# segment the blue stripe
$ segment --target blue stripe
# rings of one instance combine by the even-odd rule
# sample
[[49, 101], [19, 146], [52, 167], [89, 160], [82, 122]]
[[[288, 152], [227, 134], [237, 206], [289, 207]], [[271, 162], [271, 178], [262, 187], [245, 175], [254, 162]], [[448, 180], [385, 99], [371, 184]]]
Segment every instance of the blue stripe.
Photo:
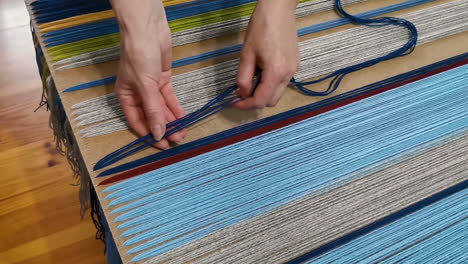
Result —
[[[81, 2], [80, 6], [75, 3], [74, 5], [69, 2], [58, 2], [45, 2], [42, 4], [37, 4], [33, 6], [33, 8], [38, 23], [45, 23], [80, 15], [113, 9], [108, 1], [91, 1]], [[190, 3], [187, 3], [165, 7], [167, 20], [171, 21], [183, 18], [219, 10], [254, 2], [256, 0], [216, 0], [206, 1], [194, 1]]]
[[110, 77], [109, 77], [82, 84], [74, 86], [64, 90], [63, 92], [70, 92], [77, 91], [89, 88], [108, 84], [116, 82], [117, 76], [112, 76]]
[[92, 22], [91, 23], [83, 24], [78, 25], [67, 28], [57, 30], [45, 33], [42, 35], [45, 39], [45, 43], [46, 42], [51, 39], [54, 40], [60, 40], [61, 37], [70, 36], [71, 36], [76, 33], [80, 33], [90, 31], [90, 30], [95, 28], [102, 27], [106, 28], [112, 26], [118, 26], [117, 20], [114, 18], [110, 18], [104, 20]]
[[54, 12], [49, 12], [45, 14], [40, 14], [36, 16], [35, 17], [36, 22], [40, 24], [45, 23], [52, 22], [58, 20], [67, 18], [75, 16], [81, 15], [108, 10], [111, 8], [110, 4], [102, 4], [104, 5], [86, 6], [76, 7], [62, 10], [52, 11]]
[[63, 37], [64, 36], [48, 38], [44, 42], [46, 43], [45, 47], [51, 47], [55, 46], [83, 40], [104, 35], [118, 33], [119, 31], [118, 27], [110, 26], [106, 28], [101, 28], [100, 31], [96, 31], [88, 33], [83, 33], [77, 32], [69, 36]]

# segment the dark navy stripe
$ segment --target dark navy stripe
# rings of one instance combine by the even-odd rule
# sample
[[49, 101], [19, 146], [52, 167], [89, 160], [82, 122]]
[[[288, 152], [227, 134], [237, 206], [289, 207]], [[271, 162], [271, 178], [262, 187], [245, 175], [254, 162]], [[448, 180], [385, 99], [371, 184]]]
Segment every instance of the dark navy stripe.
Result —
[[[67, 18], [69, 17], [113, 9], [108, 1], [84, 1], [78, 6], [76, 2], [68, 1], [36, 1], [38, 2], [32, 5], [38, 23], [45, 23]], [[255, 0], [214, 0], [210, 1], [202, 0], [185, 3], [165, 7], [167, 20], [171, 21], [192, 16], [242, 5], [248, 3], [255, 2]]]

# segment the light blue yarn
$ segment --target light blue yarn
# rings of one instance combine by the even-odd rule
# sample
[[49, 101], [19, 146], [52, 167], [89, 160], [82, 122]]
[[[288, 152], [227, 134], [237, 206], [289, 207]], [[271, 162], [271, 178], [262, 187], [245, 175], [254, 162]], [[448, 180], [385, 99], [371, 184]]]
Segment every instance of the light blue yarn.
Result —
[[[159, 209], [157, 204], [164, 206], [165, 203], [170, 201], [166, 199], [163, 199], [169, 197], [162, 195], [158, 196], [152, 198], [154, 199], [158, 197], [157, 202], [154, 203], [147, 207], [145, 206], [139, 207], [134, 210], [130, 212], [117, 217], [116, 221], [127, 220], [136, 216], [143, 214], [146, 210], [151, 208], [153, 210]], [[203, 196], [203, 194], [199, 194], [204, 190], [209, 190], [215, 188], [215, 186], [211, 186], [211, 184], [207, 184], [201, 188], [193, 189], [187, 193], [183, 193], [183, 196], [179, 197], [176, 197], [177, 201], [177, 205], [179, 203], [183, 206], [185, 203], [185, 199], [192, 199], [198, 196]], [[126, 223], [121, 225], [122, 228], [132, 226], [130, 225], [141, 223], [137, 221], [142, 219], [138, 218], [126, 222]], [[261, 159], [252, 166], [254, 167], [261, 164], [271, 158], [267, 155], [264, 156], [261, 156]], [[219, 175], [220, 172], [213, 176], [218, 178], [229, 173], [235, 173], [237, 169], [231, 167], [231, 171], [224, 171], [222, 175]], [[250, 179], [246, 181], [242, 181], [242, 185], [248, 186]], [[143, 190], [139, 190], [136, 192], [131, 194], [130, 196], [138, 195]], [[300, 156], [306, 151], [294, 153], [300, 159]], [[213, 181], [213, 178], [208, 178], [203, 184], [209, 181]], [[189, 184], [187, 188], [191, 188], [196, 187]], [[293, 148], [296, 146], [291, 146], [284, 149], [283, 151], [289, 148]], [[151, 214], [146, 216], [147, 218], [151, 219]], [[166, 216], [167, 216], [167, 213], [158, 212]], [[150, 189], [146, 189], [145, 192], [150, 191], [151, 187], [148, 188]], [[236, 181], [236, 177], [230, 180], [232, 181]], [[175, 195], [173, 195], [168, 198], [173, 199]], [[177, 187], [175, 187], [170, 191], [174, 191]], [[232, 184], [230, 187], [232, 188]], [[340, 150], [343, 151], [343, 149]]]
[[[152, 207], [147, 207], [143, 206], [131, 211], [131, 213], [124, 214], [116, 218], [117, 221], [126, 220], [139, 215], [134, 212], [144, 212], [148, 208], [157, 209], [157, 205], [156, 207], [154, 203], [150, 205]], [[130, 197], [134, 197], [143, 191], [148, 192], [155, 191], [156, 186], [151, 185], [150, 187], [145, 187], [130, 195]], [[264, 162], [268, 160], [269, 156], [255, 156], [255, 159], [261, 159], [253, 165], [260, 165]], [[168, 197], [160, 194], [156, 202], [159, 204], [164, 205], [166, 201], [163, 199]], [[199, 188], [192, 191], [196, 197], [197, 193], [204, 189], [211, 189], [211, 186], [206, 186], [201, 189]], [[188, 193], [184, 193], [184, 196], [194, 198], [190, 192]], [[217, 174], [212, 176], [217, 178], [220, 177], [219, 172]], [[181, 197], [177, 199], [181, 199], [180, 203], [184, 203], [183, 198], [185, 197]], [[208, 178], [205, 182], [213, 180], [215, 178]], [[286, 150], [292, 146], [288, 146], [281, 150]], [[235, 167], [234, 170], [229, 171], [229, 173], [235, 173]], [[187, 189], [195, 186], [192, 185], [188, 185]], [[174, 187], [171, 191], [172, 191], [178, 187]], [[134, 220], [133, 220], [126, 223], [129, 224]], [[296, 153], [300, 156], [301, 152]], [[125, 225], [121, 227], [129, 227]], [[244, 181], [243, 182], [244, 184], [248, 184]], [[124, 200], [126, 201], [129, 200], [130, 198]], [[125, 197], [129, 197], [129, 196], [122, 196]], [[155, 197], [151, 197], [154, 199]], [[119, 199], [113, 200], [115, 201]], [[142, 200], [138, 200], [138, 202]], [[141, 203], [138, 204], [141, 205]], [[145, 199], [147, 198], [142, 198]]]
[[[460, 249], [468, 240], [468, 190], [463, 190], [433, 204], [363, 236], [357, 238], [342, 246], [324, 254], [319, 257], [307, 262], [307, 264], [318, 263], [374, 263], [383, 261], [385, 263], [396, 263], [403, 260], [407, 263], [446, 263], [434, 261], [447, 252], [459, 253], [454, 255], [459, 256]], [[467, 259], [468, 255], [464, 254]]]
[[[128, 245], [139, 242], [149, 238], [158, 237], [154, 239], [144, 243], [130, 250], [128, 253], [137, 252], [171, 239], [197, 228], [201, 228], [206, 224], [212, 223], [214, 226], [197, 231], [191, 235], [203, 235], [233, 224], [247, 217], [252, 217], [260, 213], [277, 206], [294, 198], [309, 193], [314, 190], [309, 187], [303, 186], [305, 184], [314, 184], [300, 181], [292, 185], [287, 181], [281, 181], [277, 184], [290, 184], [289, 191], [295, 191], [291, 194], [287, 189], [282, 193], [273, 193], [277, 187], [271, 187], [261, 192], [266, 194], [261, 198], [255, 198], [255, 195], [246, 195], [249, 197], [239, 197], [234, 200], [238, 205], [239, 199], [247, 200], [249, 202], [235, 206], [226, 206], [224, 210], [230, 210], [219, 216], [220, 213], [213, 212], [213, 208], [203, 211], [208, 214], [212, 213], [209, 217], [193, 218], [192, 214], [189, 219], [184, 221], [178, 220], [178, 216], [174, 215], [172, 221], [167, 221], [165, 226], [161, 226], [156, 230], [152, 230], [129, 239], [123, 244]], [[138, 233], [147, 228], [145, 225], [139, 225], [126, 231], [132, 230], [134, 234]], [[186, 236], [175, 243], [169, 242], [167, 246], [173, 246], [186, 240]], [[468, 117], [457, 122], [456, 127], [468, 122]], [[388, 153], [376, 153], [374, 158], [378, 157], [385, 158]], [[328, 174], [335, 175], [342, 168], [338, 168], [329, 172]], [[158, 223], [148, 222], [149, 228], [158, 226]], [[435, 131], [437, 132], [427, 136], [432, 138], [437, 135], [441, 131]], [[363, 161], [357, 160], [352, 165], [358, 165]], [[248, 192], [255, 192], [255, 188], [251, 188]], [[341, 173], [348, 173], [353, 171], [344, 171]], [[407, 141], [403, 144], [413, 143]], [[365, 162], [369, 162], [369, 160], [364, 158]], [[278, 199], [272, 201], [270, 198]], [[170, 231], [175, 228], [177, 231]], [[453, 129], [453, 125], [448, 128]], [[159, 216], [163, 219], [163, 214]], [[222, 210], [220, 207], [215, 209]]]
[[[391, 107], [396, 107], [396, 103], [401, 102], [405, 104], [410, 101], [416, 100], [417, 96], [409, 97], [407, 93], [402, 93], [401, 96], [390, 97], [390, 95], [398, 95], [397, 91], [419, 92], [413, 89], [409, 86], [404, 90], [399, 90], [406, 88], [404, 87], [391, 91], [384, 97], [374, 97], [373, 100], [365, 100], [360, 102], [359, 106], [349, 105], [323, 115], [309, 119], [314, 121], [319, 132], [317, 135], [328, 133], [334, 129], [332, 125], [341, 120], [344, 125], [352, 125], [363, 119], [367, 119], [369, 116], [363, 116], [360, 113], [372, 108], [382, 103], [386, 103]], [[189, 166], [195, 166], [208, 163], [212, 161], [222, 162], [219, 158], [223, 153], [227, 153], [226, 157], [234, 154], [236, 150], [244, 146], [240, 151], [249, 151], [251, 142], [260, 148], [272, 144], [269, 138], [271, 134], [277, 132], [275, 131], [261, 135], [255, 138], [244, 141], [248, 144], [238, 143], [232, 146], [227, 146], [221, 151], [214, 151], [215, 154], [203, 154], [203, 159], [197, 160], [189, 159], [178, 163], [182, 166], [185, 162]], [[111, 186], [105, 189], [104, 192], [115, 191], [113, 190], [124, 189], [115, 195], [111, 194], [106, 198], [112, 198], [118, 196], [122, 196], [129, 193], [134, 193], [130, 189], [124, 190], [131, 186], [141, 186], [142, 179], [145, 179], [144, 186], [149, 186], [152, 184], [161, 185], [165, 179], [169, 180], [168, 185], [164, 185], [160, 188], [162, 189], [181, 182], [173, 182], [174, 176], [169, 174], [164, 178], [165, 173], [173, 171], [171, 167], [166, 167], [159, 170], [160, 174], [157, 179], [157, 183], [149, 173], [146, 177], [144, 173], [137, 178], [131, 179]], [[300, 136], [295, 136], [295, 141], [286, 143], [301, 142], [303, 133], [310, 129], [304, 121], [276, 131], [287, 134], [287, 130], [293, 131], [284, 138], [285, 142], [290, 140], [289, 136], [294, 137], [295, 134]], [[432, 92], [428, 89], [424, 89], [420, 94], [427, 97], [425, 93]], [[343, 112], [351, 114], [344, 118]], [[373, 112], [370, 116], [380, 114], [379, 112]], [[381, 98], [388, 98], [388, 101], [378, 100]], [[376, 111], [388, 111], [385, 109], [376, 109]], [[440, 82], [444, 82], [449, 81], [446, 79], [441, 79]], [[244, 154], [250, 154], [254, 152], [248, 152]], [[193, 163], [193, 161], [199, 161], [199, 163]], [[259, 144], [264, 141], [266, 144]], [[227, 164], [233, 164], [232, 162]], [[184, 176], [178, 176], [184, 178]]]
[[[156, 186], [161, 183], [160, 193], [154, 195], [152, 205], [144, 210], [136, 209], [140, 216], [129, 221], [129, 226], [138, 225], [127, 230], [130, 234], [141, 231], [146, 228], [160, 227], [133, 237], [125, 244], [134, 243], [163, 234], [163, 236], [148, 241], [132, 249], [129, 253], [143, 250], [195, 228], [210, 223], [210, 216], [213, 224], [181, 238], [170, 242], [161, 247], [153, 248], [135, 257], [135, 261], [153, 256], [183, 245], [197, 238], [254, 216], [343, 179], [344, 175], [395, 154], [459, 129], [466, 128], [468, 123], [466, 98], [468, 94], [467, 88], [467, 67], [461, 67], [454, 70], [434, 76], [359, 102], [260, 136], [264, 141], [261, 146], [268, 146], [268, 138], [275, 151], [267, 155], [252, 156], [241, 152], [233, 152], [229, 156], [222, 153], [242, 146], [253, 149], [256, 139], [248, 140], [151, 172], [113, 186], [107, 189], [121, 190], [115, 197], [139, 198], [157, 191]], [[192, 187], [203, 182], [204, 168], [210, 169], [210, 161], [236, 160], [236, 156], [246, 161], [238, 167], [250, 164], [253, 168], [243, 167], [246, 171], [242, 174], [235, 171], [243, 168], [227, 168], [223, 171], [212, 170], [214, 177], [230, 176], [206, 184], [205, 198], [201, 188], [196, 189], [200, 194], [197, 201], [195, 191], [182, 193], [184, 186], [173, 186], [181, 183], [181, 175], [191, 181]], [[301, 150], [297, 150], [298, 145], [277, 149], [274, 143], [289, 139], [285, 135], [298, 128], [303, 140], [306, 133], [311, 139], [302, 142]], [[257, 167], [273, 156], [277, 157], [274, 162], [285, 162], [291, 169], [285, 173], [286, 165], [277, 166]], [[357, 113], [366, 110], [378, 115], [374, 117], [363, 114], [355, 118], [361, 121], [353, 125], [357, 121], [345, 113]], [[330, 133], [314, 133], [322, 128], [316, 124], [336, 120], [326, 128]], [[380, 109], [371, 111], [371, 107], [391, 96], [396, 100], [388, 100]], [[394, 91], [412, 91], [403, 98], [397, 100], [399, 93]], [[316, 153], [310, 153], [314, 146], [314, 151], [327, 150], [321, 157]], [[198, 171], [194, 165], [197, 160], [202, 166], [203, 170]], [[214, 212], [223, 208], [233, 209], [228, 212]], [[339, 118], [344, 115], [349, 117], [339, 124]], [[277, 192], [280, 187], [290, 186], [281, 192]], [[314, 166], [308, 163], [313, 160], [320, 165]], [[303, 177], [304, 174], [312, 175], [315, 170], [315, 177]], [[316, 142], [319, 138], [326, 139], [328, 134], [328, 140]], [[343, 144], [353, 139], [352, 145]], [[343, 157], [329, 160], [332, 156]], [[170, 179], [178, 177], [178, 182]], [[159, 201], [161, 209], [156, 209]], [[296, 136], [297, 144], [301, 138]], [[219, 196], [223, 191], [226, 196]], [[259, 196], [260, 191], [266, 196]], [[366, 142], [374, 144], [367, 146]], [[196, 182], [197, 177], [202, 180]], [[162, 190], [171, 186], [169, 190]]]

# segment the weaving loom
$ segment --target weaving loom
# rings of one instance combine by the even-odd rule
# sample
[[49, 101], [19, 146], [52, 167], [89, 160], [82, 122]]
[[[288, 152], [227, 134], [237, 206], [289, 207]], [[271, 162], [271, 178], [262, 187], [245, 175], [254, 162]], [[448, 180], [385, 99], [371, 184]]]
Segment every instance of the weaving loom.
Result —
[[256, 2], [251, 0], [168, 0], [164, 2], [174, 40], [173, 85], [183, 107], [193, 117], [212, 106], [214, 110], [190, 126], [188, 137], [180, 144], [164, 151], [148, 147], [148, 138], [139, 139], [129, 130], [113, 90], [119, 54], [119, 29], [108, 1], [26, 0], [31, 16], [39, 68], [44, 84], [44, 100], [51, 112], [51, 123], [59, 149], [65, 152], [81, 184], [80, 197], [83, 212], [91, 207], [94, 214], [100, 203], [123, 263], [398, 263], [468, 263], [468, 0], [354, 0], [342, 1], [347, 12], [366, 18], [381, 16], [400, 17], [414, 24], [418, 33], [416, 47], [411, 54], [394, 58], [347, 74], [333, 90], [328, 80], [302, 88], [301, 84], [386, 55], [406, 44], [411, 36], [405, 28], [390, 25], [378, 27], [354, 24], [334, 13], [334, 0], [301, 0], [296, 11], [302, 63], [291, 85], [277, 107], [260, 110], [242, 111], [211, 104], [217, 97], [230, 99], [229, 90], [234, 85], [242, 35]]

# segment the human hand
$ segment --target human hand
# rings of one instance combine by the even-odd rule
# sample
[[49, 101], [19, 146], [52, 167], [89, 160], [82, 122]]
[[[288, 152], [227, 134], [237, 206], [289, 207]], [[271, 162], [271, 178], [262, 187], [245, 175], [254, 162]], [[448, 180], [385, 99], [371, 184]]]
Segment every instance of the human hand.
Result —
[[[161, 140], [154, 145], [162, 149], [166, 149], [170, 146], [167, 140], [162, 138], [166, 130], [166, 124], [185, 115], [174, 93], [171, 81], [171, 71], [172, 55], [171, 34], [161, 1], [147, 0], [141, 0], [138, 5], [128, 6], [132, 2], [125, 0], [114, 0], [113, 4], [121, 29], [121, 56], [119, 65], [118, 76], [115, 86], [115, 91], [130, 126], [140, 136], [144, 136], [151, 132], [156, 140]], [[175, 142], [179, 142], [185, 137], [187, 132], [183, 130], [169, 137], [168, 140]]]
[[[234, 106], [241, 109], [245, 109], [271, 107], [277, 104], [284, 92], [287, 85], [299, 66], [299, 52], [297, 36], [295, 24], [295, 8], [297, 4], [297, 0], [259, 0], [250, 21], [241, 53], [241, 57], [237, 79], [237, 84], [239, 88], [237, 92], [244, 100], [238, 102]], [[261, 79], [259, 84], [255, 91], [252, 82], [254, 76], [257, 68], [260, 69]]]

